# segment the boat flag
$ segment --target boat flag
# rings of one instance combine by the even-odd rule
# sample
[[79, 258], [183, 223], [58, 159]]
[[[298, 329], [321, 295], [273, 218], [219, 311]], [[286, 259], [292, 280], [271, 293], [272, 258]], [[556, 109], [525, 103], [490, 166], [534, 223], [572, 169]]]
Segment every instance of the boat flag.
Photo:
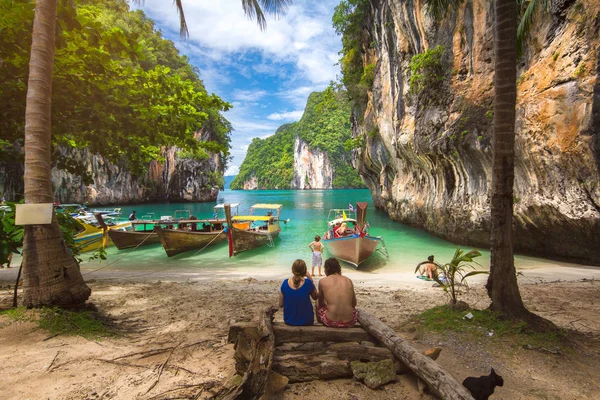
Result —
[[353, 212], [355, 211], [353, 206], [351, 205], [353, 204], [349, 204], [349, 210]]
[[343, 220], [346, 220], [347, 218], [346, 213], [345, 215], [345, 211], [343, 211]]

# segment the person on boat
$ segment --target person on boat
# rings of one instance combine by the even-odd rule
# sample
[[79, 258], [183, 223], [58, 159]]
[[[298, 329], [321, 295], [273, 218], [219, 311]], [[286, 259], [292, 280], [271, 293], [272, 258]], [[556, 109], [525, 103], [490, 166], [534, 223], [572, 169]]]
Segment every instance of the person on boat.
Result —
[[339, 261], [335, 258], [330, 258], [325, 261], [324, 266], [326, 277], [320, 280], [318, 286], [317, 319], [325, 325], [330, 327], [341, 328], [351, 327], [357, 322], [358, 314], [356, 309], [357, 301], [352, 281], [348, 278], [341, 275], [341, 267]]
[[342, 237], [346, 236], [347, 230], [347, 224], [348, 223], [344, 222], [335, 230], [336, 236], [337, 237]]
[[419, 272], [421, 276], [425, 276], [429, 279], [433, 280], [437, 275], [437, 267], [434, 262], [434, 255], [430, 255], [427, 262], [423, 263], [422, 264], [420, 269]]
[[319, 276], [323, 276], [321, 272], [322, 262], [322, 255], [324, 248], [323, 244], [320, 242], [321, 238], [319, 235], [316, 235], [313, 242], [310, 243], [308, 247], [310, 248], [313, 254], [312, 259], [312, 271], [311, 275], [314, 276], [315, 271], [315, 267], [318, 267]]
[[281, 286], [279, 296], [279, 307], [283, 307], [283, 316], [285, 324], [295, 326], [314, 325], [314, 313], [311, 298], [315, 301], [318, 297], [318, 293], [313, 282], [311, 277], [307, 273], [306, 263], [300, 259], [296, 259], [292, 266], [292, 277], [284, 280]]
[[138, 220], [137, 219], [136, 212], [137, 211], [133, 210], [128, 219], [130, 221]]

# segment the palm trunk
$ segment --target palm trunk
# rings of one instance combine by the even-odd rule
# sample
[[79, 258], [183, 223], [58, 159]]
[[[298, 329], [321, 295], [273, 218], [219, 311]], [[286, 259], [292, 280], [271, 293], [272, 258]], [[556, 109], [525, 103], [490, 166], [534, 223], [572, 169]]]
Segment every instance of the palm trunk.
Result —
[[495, 24], [495, 81], [493, 149], [493, 161], [491, 205], [491, 260], [490, 273], [486, 286], [492, 302], [490, 308], [509, 315], [523, 315], [528, 313], [523, 304], [518, 288], [514, 263], [512, 240], [514, 161], [515, 127], [516, 88], [516, 64], [517, 60], [516, 43], [517, 10], [515, 0], [495, 0], [496, 19]]
[[[52, 72], [54, 57], [55, 23], [56, 17], [56, 0], [37, 0], [36, 3], [26, 105], [24, 190], [26, 203], [53, 203], [53, 191], [51, 177], [51, 110]], [[92, 291], [84, 282], [77, 262], [69, 252], [64, 242], [55, 215], [51, 225], [26, 226], [24, 234], [23, 259], [24, 305], [29, 306], [54, 305], [68, 306], [85, 302]]]

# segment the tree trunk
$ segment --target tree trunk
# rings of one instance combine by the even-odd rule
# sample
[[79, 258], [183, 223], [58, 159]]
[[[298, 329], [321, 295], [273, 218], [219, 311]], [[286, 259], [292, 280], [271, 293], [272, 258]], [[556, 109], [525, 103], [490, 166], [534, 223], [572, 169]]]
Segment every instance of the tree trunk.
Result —
[[519, 316], [528, 314], [523, 303], [519, 292], [514, 264], [512, 240], [514, 161], [516, 92], [516, 67], [517, 59], [516, 42], [517, 8], [515, 0], [495, 0], [495, 85], [493, 135], [492, 147], [493, 151], [492, 191], [491, 196], [491, 232], [490, 236], [491, 254], [490, 274], [486, 286], [492, 302], [490, 308], [508, 315]]
[[[51, 175], [51, 103], [56, 11], [56, 0], [37, 0], [34, 20], [25, 119], [25, 144], [24, 185], [25, 203], [53, 203], [53, 194]], [[86, 301], [92, 290], [84, 283], [78, 264], [66, 247], [55, 215], [52, 223], [48, 225], [26, 226], [24, 233], [23, 253], [24, 305], [29, 306], [55, 305], [66, 306], [80, 304]]]
[[393, 330], [383, 323], [375, 316], [363, 310], [359, 310], [358, 320], [363, 328], [389, 348], [397, 358], [425, 382], [433, 393], [446, 400], [473, 400], [473, 398], [467, 389], [456, 381], [453, 376], [441, 368], [437, 363], [427, 356], [421, 353], [407, 342], [396, 335]]

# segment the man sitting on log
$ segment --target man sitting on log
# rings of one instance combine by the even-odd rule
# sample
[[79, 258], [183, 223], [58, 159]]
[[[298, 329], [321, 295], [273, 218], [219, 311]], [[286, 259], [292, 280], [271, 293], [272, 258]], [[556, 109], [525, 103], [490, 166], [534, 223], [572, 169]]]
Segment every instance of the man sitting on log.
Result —
[[348, 278], [341, 275], [341, 267], [337, 258], [330, 258], [325, 261], [324, 266], [326, 277], [319, 281], [318, 288], [317, 319], [325, 325], [330, 327], [341, 328], [351, 327], [355, 324], [358, 318], [356, 307], [357, 302], [352, 281]]

